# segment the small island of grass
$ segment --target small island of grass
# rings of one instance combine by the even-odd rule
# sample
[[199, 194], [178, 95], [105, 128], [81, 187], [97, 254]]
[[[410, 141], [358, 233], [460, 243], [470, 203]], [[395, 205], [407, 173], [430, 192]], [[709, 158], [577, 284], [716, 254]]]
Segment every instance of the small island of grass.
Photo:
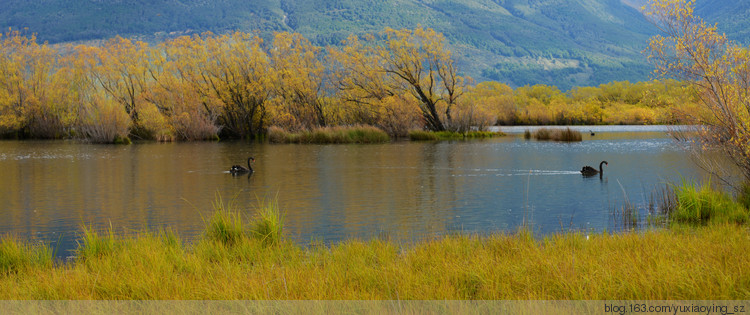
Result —
[[524, 133], [524, 138], [527, 139], [533, 138], [537, 140], [546, 141], [576, 142], [582, 141], [582, 135], [579, 131], [573, 130], [569, 127], [564, 129], [558, 128], [542, 128], [538, 129], [533, 132], [526, 130]]

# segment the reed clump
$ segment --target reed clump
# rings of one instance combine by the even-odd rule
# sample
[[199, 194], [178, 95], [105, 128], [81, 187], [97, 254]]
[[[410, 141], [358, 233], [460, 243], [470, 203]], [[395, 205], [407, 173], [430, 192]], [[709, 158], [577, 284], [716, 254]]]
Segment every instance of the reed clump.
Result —
[[250, 235], [264, 244], [268, 246], [281, 244], [282, 240], [283, 224], [284, 219], [278, 205], [278, 201], [275, 199], [268, 202], [263, 202], [263, 206], [258, 208], [257, 215], [250, 228]]
[[579, 131], [573, 130], [569, 128], [561, 129], [539, 128], [528, 136], [525, 131], [524, 137], [528, 139], [532, 135], [536, 140], [549, 141], [576, 142], [582, 141], [582, 135]]
[[445, 131], [441, 131], [411, 130], [408, 135], [410, 140], [415, 141], [425, 141], [448, 140], [473, 139], [497, 137], [498, 136], [504, 136], [505, 134], [501, 132], [481, 131], [469, 131], [465, 132]]
[[82, 231], [80, 239], [78, 242], [78, 248], [75, 256], [82, 260], [87, 260], [103, 256], [108, 255], [115, 251], [118, 243], [111, 225], [104, 236], [103, 236], [92, 227], [84, 225], [82, 227]]
[[26, 242], [22, 242], [11, 236], [4, 236], [0, 241], [0, 277], [12, 273], [16, 273], [22, 270], [40, 268], [48, 268], [52, 266], [53, 258], [53, 253], [48, 247], [41, 244], [31, 244]]
[[682, 180], [680, 184], [666, 184], [652, 191], [648, 201], [643, 206], [647, 211], [646, 222], [640, 222], [639, 206], [631, 203], [626, 200], [623, 207], [613, 209], [612, 216], [616, 227], [625, 230], [634, 230], [640, 226], [665, 228], [679, 226], [698, 226], [732, 224], [743, 225], [750, 222], [750, 210], [746, 202], [748, 198], [743, 188], [734, 199], [730, 194], [713, 188], [710, 183], [700, 184], [692, 181]]
[[741, 224], [747, 223], [750, 218], [750, 212], [744, 204], [745, 200], [744, 194], [740, 194], [736, 202], [728, 193], [712, 189], [710, 183], [699, 186], [694, 182], [683, 180], [680, 185], [675, 187], [674, 192], [678, 206], [669, 214], [673, 222], [691, 224], [722, 224], [726, 223]]
[[318, 128], [297, 132], [290, 132], [282, 128], [273, 126], [268, 129], [267, 136], [270, 143], [291, 143], [314, 144], [335, 144], [358, 143], [366, 144], [375, 143], [385, 143], [390, 142], [391, 138], [386, 132], [374, 126], [360, 125], [356, 126], [347, 126], [325, 127]]
[[216, 200], [213, 205], [215, 211], [211, 217], [206, 221], [206, 228], [203, 234], [204, 240], [221, 243], [226, 246], [233, 246], [241, 243], [249, 239], [255, 239], [261, 242], [265, 245], [277, 245], [281, 243], [281, 237], [283, 229], [283, 216], [280, 210], [276, 199], [269, 201], [263, 201], [260, 206], [256, 209], [256, 215], [253, 220], [243, 219], [241, 212], [233, 202], [224, 202], [221, 196], [217, 196]]

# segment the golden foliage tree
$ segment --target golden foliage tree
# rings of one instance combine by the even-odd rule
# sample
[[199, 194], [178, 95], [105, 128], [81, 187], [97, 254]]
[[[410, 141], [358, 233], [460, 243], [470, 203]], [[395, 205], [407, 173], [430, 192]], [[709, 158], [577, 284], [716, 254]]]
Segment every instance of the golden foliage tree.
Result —
[[352, 34], [343, 44], [341, 48], [331, 48], [329, 52], [329, 59], [328, 64], [333, 75], [332, 83], [338, 92], [336, 96], [341, 102], [344, 121], [351, 123], [367, 124], [376, 126], [384, 130], [393, 136], [406, 136], [409, 130], [414, 128], [420, 116], [418, 100], [414, 98], [403, 81], [396, 78], [386, 72], [384, 61], [378, 54], [379, 44], [373, 35], [366, 35], [363, 40]]
[[453, 111], [459, 99], [464, 93], [465, 79], [458, 75], [456, 66], [446, 46], [444, 36], [432, 30], [419, 27], [413, 30], [401, 30], [387, 29], [378, 36], [364, 36], [364, 43], [355, 37], [351, 37], [346, 41], [343, 50], [335, 53], [339, 74], [336, 81], [336, 86], [345, 99], [358, 105], [361, 114], [366, 115], [373, 112], [377, 112], [378, 104], [383, 104], [383, 99], [406, 94], [411, 95], [417, 105], [424, 125], [427, 129], [438, 131], [458, 128], [453, 121]]
[[57, 52], [45, 44], [41, 45], [37, 43], [34, 35], [28, 37], [17, 31], [9, 30], [3, 37], [0, 33], [0, 87], [0, 132], [20, 131], [26, 132], [35, 137], [50, 138], [62, 136], [66, 128], [65, 124], [68, 113], [57, 98], [62, 97], [58, 83], [54, 75], [57, 70]]
[[59, 72], [61, 80], [65, 81], [65, 89], [67, 93], [66, 101], [74, 114], [74, 126], [75, 132], [74, 136], [94, 142], [101, 143], [107, 143], [126, 138], [129, 134], [132, 123], [131, 119], [122, 103], [115, 100], [111, 93], [106, 92], [92, 73], [99, 66], [98, 55], [100, 51], [94, 47], [83, 45], [68, 49], [72, 52], [65, 57]]
[[746, 180], [750, 179], [750, 50], [727, 40], [726, 36], [717, 32], [716, 26], [707, 25], [701, 18], [694, 15], [694, 0], [652, 0], [647, 8], [647, 13], [664, 34], [653, 37], [649, 44], [649, 59], [655, 64], [657, 73], [666, 76], [672, 76], [691, 81], [706, 111], [691, 114], [695, 122], [706, 127], [697, 130], [703, 145], [721, 149], [740, 167]]
[[154, 68], [163, 72], [156, 76], [162, 97], [160, 108], [170, 113], [173, 125], [182, 139], [204, 139], [216, 134], [221, 126], [223, 132], [233, 137], [251, 137], [264, 131], [266, 118], [266, 104], [271, 95], [271, 71], [269, 57], [260, 47], [262, 40], [251, 34], [237, 32], [223, 35], [206, 34], [189, 37], [180, 37], [161, 45], [163, 58], [155, 58], [157, 66]]
[[456, 67], [449, 51], [446, 46], [444, 36], [431, 29], [425, 29], [420, 27], [413, 30], [400, 30], [388, 29], [384, 31], [385, 43], [378, 52], [386, 73], [403, 82], [414, 97], [419, 101], [419, 105], [425, 125], [429, 129], [435, 131], [442, 131], [452, 128], [452, 111], [458, 100], [464, 94], [464, 78], [458, 75]]
[[282, 32], [275, 35], [270, 55], [273, 63], [275, 78], [274, 83], [276, 94], [283, 109], [295, 119], [296, 126], [286, 126], [308, 129], [327, 125], [326, 108], [326, 100], [324, 93], [326, 79], [325, 75], [326, 69], [321, 57], [321, 49], [299, 34]]
[[147, 43], [140, 41], [135, 42], [118, 36], [105, 42], [103, 46], [93, 48], [94, 57], [96, 62], [90, 64], [89, 74], [93, 77], [95, 81], [112, 100], [120, 104], [125, 110], [137, 128], [139, 122], [138, 111], [143, 101], [143, 94], [148, 88], [150, 78], [149, 73], [150, 62], [149, 55], [149, 47]]

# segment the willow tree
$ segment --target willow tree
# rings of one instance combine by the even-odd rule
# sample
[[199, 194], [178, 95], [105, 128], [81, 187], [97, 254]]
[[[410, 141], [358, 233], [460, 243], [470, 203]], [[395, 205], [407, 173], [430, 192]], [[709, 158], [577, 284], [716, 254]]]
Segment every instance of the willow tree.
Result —
[[696, 130], [703, 148], [711, 147], [721, 149], [740, 168], [745, 179], [750, 181], [750, 50], [728, 40], [725, 35], [718, 32], [716, 25], [708, 25], [699, 17], [694, 14], [694, 0], [652, 0], [645, 12], [664, 33], [651, 38], [649, 45], [649, 59], [654, 63], [657, 73], [666, 76], [671, 76], [691, 82], [696, 91], [705, 110], [690, 113], [695, 123], [705, 126]]
[[379, 56], [380, 43], [371, 35], [367, 35], [361, 40], [358, 36], [351, 35], [340, 48], [330, 48], [329, 53], [329, 63], [333, 77], [332, 83], [337, 91], [337, 98], [343, 102], [342, 110], [346, 121], [350, 123], [374, 125], [394, 136], [405, 136], [414, 126], [419, 117], [417, 102], [408, 91], [409, 87], [401, 80], [385, 72], [385, 62]]
[[[425, 127], [430, 130], [441, 131], [453, 128], [452, 112], [458, 100], [464, 92], [464, 78], [457, 74], [457, 69], [445, 42], [443, 35], [431, 29], [420, 28], [412, 30], [405, 29], [399, 30], [387, 29], [378, 36], [369, 36], [364, 38], [364, 44], [355, 38], [348, 39], [345, 51], [351, 52], [351, 57], [342, 60], [346, 63], [340, 67], [352, 77], [339, 80], [337, 87], [354, 101], [364, 103], [406, 93], [416, 101]], [[357, 54], [353, 47], [362, 47], [365, 54]]]
[[86, 45], [79, 45], [71, 48], [71, 52], [64, 57], [59, 73], [61, 78], [65, 81], [67, 92], [67, 101], [73, 109], [75, 114], [75, 136], [97, 143], [110, 143], [125, 138], [129, 135], [132, 121], [124, 106], [102, 87], [94, 74], [92, 74], [99, 65], [100, 48]]
[[223, 133], [232, 137], [248, 138], [263, 132], [265, 127], [267, 113], [266, 104], [272, 93], [272, 71], [269, 57], [261, 47], [262, 40], [252, 34], [236, 32], [231, 34], [217, 35], [208, 33], [189, 37], [181, 37], [162, 45], [166, 61], [161, 61], [165, 75], [160, 81], [160, 86], [182, 102], [193, 102], [184, 106], [180, 111], [202, 111], [199, 115], [193, 114], [192, 124], [202, 125], [210, 132], [215, 117]]
[[446, 45], [444, 36], [431, 29], [420, 28], [412, 30], [403, 29], [399, 30], [388, 29], [384, 30], [385, 43], [378, 52], [383, 61], [383, 71], [401, 81], [407, 86], [409, 91], [419, 102], [419, 106], [425, 125], [429, 130], [442, 131], [449, 129], [452, 123], [451, 113], [459, 98], [463, 94], [464, 78], [458, 75], [454, 62]]
[[106, 93], [114, 100], [122, 105], [134, 124], [138, 129], [138, 110], [143, 100], [142, 94], [147, 88], [149, 78], [148, 69], [150, 65], [148, 44], [141, 41], [134, 41], [118, 36], [105, 42], [103, 46], [94, 48], [96, 63], [92, 64], [89, 73]]
[[0, 132], [7, 132], [20, 131], [29, 133], [36, 137], [55, 137], [57, 133], [62, 132], [64, 115], [54, 94], [60, 95], [59, 90], [53, 79], [53, 75], [56, 70], [57, 52], [45, 44], [37, 44], [35, 35], [25, 36], [18, 31], [9, 30], [3, 37], [0, 33], [0, 86]]
[[310, 129], [315, 127], [328, 125], [325, 93], [326, 71], [321, 54], [321, 48], [314, 45], [300, 34], [283, 32], [275, 34], [270, 53], [275, 71], [275, 93], [287, 114], [291, 115], [298, 128]]

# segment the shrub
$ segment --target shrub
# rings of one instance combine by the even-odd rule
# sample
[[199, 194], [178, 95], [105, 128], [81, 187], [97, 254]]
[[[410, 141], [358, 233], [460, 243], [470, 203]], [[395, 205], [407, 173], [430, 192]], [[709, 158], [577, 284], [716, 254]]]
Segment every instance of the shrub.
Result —
[[77, 128], [80, 132], [80, 135], [86, 139], [98, 143], [112, 143], [117, 137], [124, 138], [128, 136], [131, 121], [128, 115], [122, 107], [116, 102], [110, 99], [102, 97], [95, 97], [88, 103], [81, 106], [79, 119], [77, 122]]

